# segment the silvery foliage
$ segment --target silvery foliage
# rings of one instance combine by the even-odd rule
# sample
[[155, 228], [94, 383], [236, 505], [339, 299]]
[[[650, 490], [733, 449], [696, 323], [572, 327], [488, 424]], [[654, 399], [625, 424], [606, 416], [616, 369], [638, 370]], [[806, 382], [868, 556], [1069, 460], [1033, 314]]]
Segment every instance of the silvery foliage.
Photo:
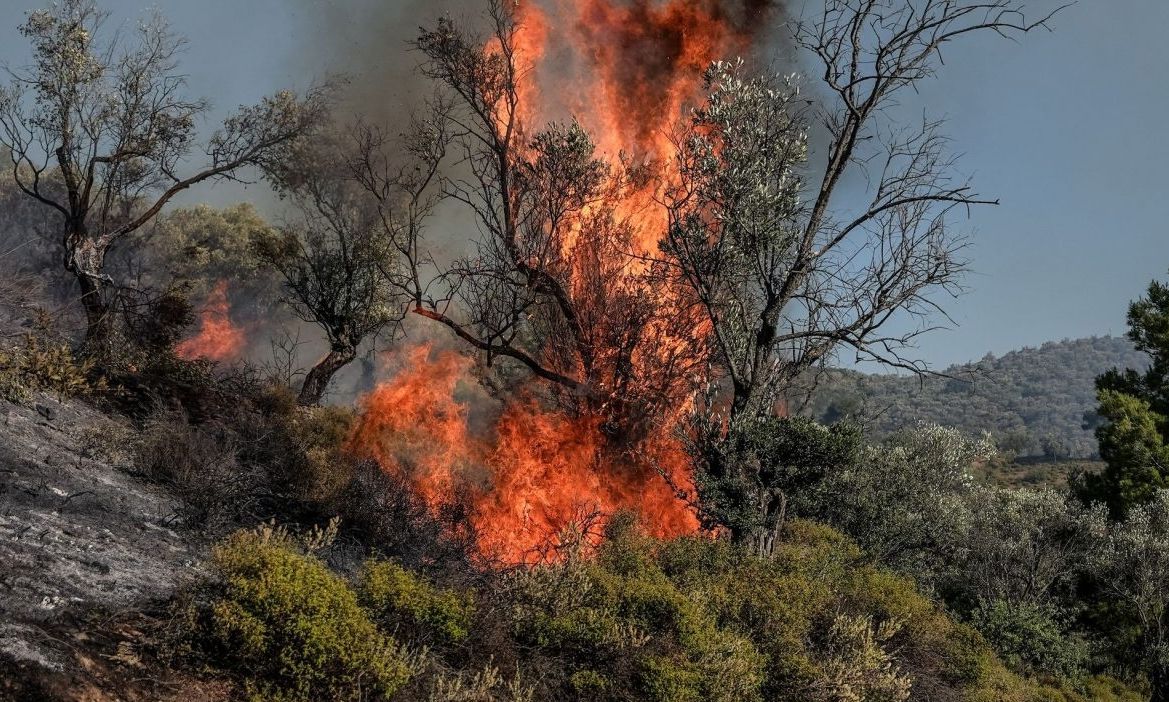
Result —
[[993, 446], [988, 436], [972, 440], [956, 430], [927, 423], [895, 434], [879, 444], [868, 446], [854, 466], [828, 476], [803, 507], [808, 516], [829, 522], [855, 539], [875, 561], [915, 576], [924, 584], [936, 582], [944, 567], [959, 555], [963, 533], [969, 527], [965, 501], [974, 489], [973, 466], [993, 455]]
[[798, 91], [794, 77], [768, 76], [745, 78], [742, 60], [734, 63], [717, 62], [706, 71], [707, 102], [694, 112], [691, 127], [679, 146], [678, 164], [680, 184], [670, 192], [672, 223], [663, 247], [711, 320], [719, 356], [737, 390], [736, 399], [751, 403], [764, 402], [781, 379], [777, 373], [783, 368], [769, 341], [760, 337], [759, 329], [777, 329], [785, 304], [784, 287], [797, 261], [802, 168], [807, 158], [807, 130], [797, 114]]
[[1070, 586], [1093, 542], [1090, 524], [1095, 512], [1069, 500], [1067, 494], [1048, 488], [1037, 490], [996, 487], [977, 487], [966, 496], [964, 510], [963, 549], [952, 587], [966, 593], [971, 600], [986, 602], [1001, 601], [1012, 607], [1050, 603], [1064, 586]]
[[1154, 668], [1163, 671], [1169, 668], [1169, 564], [1169, 490], [1159, 490], [1151, 502], [1132, 508], [1124, 522], [1109, 522], [1103, 510], [1094, 511], [1090, 524], [1098, 541], [1086, 560], [1098, 584], [1112, 601], [1118, 602], [1139, 622], [1143, 635], [1144, 653]]

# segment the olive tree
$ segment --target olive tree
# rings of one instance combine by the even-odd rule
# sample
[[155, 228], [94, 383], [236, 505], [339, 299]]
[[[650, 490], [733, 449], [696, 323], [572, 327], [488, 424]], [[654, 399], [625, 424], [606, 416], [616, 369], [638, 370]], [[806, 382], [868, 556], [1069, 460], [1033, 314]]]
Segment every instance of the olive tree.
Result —
[[1140, 653], [1152, 690], [1151, 701], [1158, 702], [1169, 700], [1169, 490], [1158, 490], [1150, 501], [1131, 507], [1124, 521], [1110, 523], [1103, 513], [1097, 513], [1094, 523], [1101, 542], [1090, 552], [1088, 562], [1097, 582], [1103, 592], [1122, 605], [1140, 627]]
[[1090, 511], [1069, 500], [1067, 495], [1049, 488], [1035, 490], [997, 487], [978, 487], [967, 496], [962, 554], [955, 584], [972, 600], [1004, 602], [1011, 606], [1050, 604], [1070, 588], [1094, 542], [1088, 527], [1092, 517]]
[[[727, 419], [720, 403], [709, 403], [716, 416], [698, 416], [709, 427], [729, 426], [729, 432], [702, 431], [716, 442], [733, 439], [740, 423], [773, 411], [777, 397], [806, 370], [846, 349], [856, 357], [919, 373], [928, 369], [908, 354], [914, 340], [934, 327], [941, 308], [936, 298], [959, 292], [964, 238], [951, 224], [952, 215], [995, 201], [980, 197], [969, 183], [957, 175], [938, 122], [927, 120], [900, 124], [890, 118], [899, 95], [932, 76], [945, 45], [975, 34], [1013, 35], [1044, 27], [1052, 15], [1026, 21], [1020, 0], [826, 0], [810, 20], [794, 24], [794, 42], [816, 61], [822, 99], [801, 99], [794, 78], [746, 76], [741, 62], [716, 63], [706, 73], [708, 96], [678, 139], [678, 181], [665, 193], [672, 223], [662, 246], [667, 268], [708, 322], [714, 341], [714, 366], [727, 382], [731, 396]], [[720, 480], [735, 473], [756, 471], [757, 460], [709, 449], [702, 452], [700, 468]], [[825, 151], [809, 154], [807, 133], [818, 122], [827, 135]], [[863, 197], [843, 196], [842, 182], [868, 182]]]
[[1064, 677], [1080, 674], [1088, 660], [1089, 647], [1073, 626], [1078, 586], [1086, 559], [1097, 543], [1091, 527], [1098, 513], [1084, 508], [1066, 494], [1049, 488], [1037, 489], [978, 487], [965, 496], [961, 543], [943, 588], [953, 608], [969, 613], [971, 622], [1013, 667]]
[[[395, 261], [394, 240], [398, 228], [364, 185], [369, 152], [357, 148], [369, 143], [365, 140], [352, 141], [335, 135], [295, 151], [268, 169], [268, 177], [292, 205], [283, 225], [256, 241], [252, 251], [284, 279], [284, 300], [301, 319], [321, 327], [329, 343], [329, 351], [306, 373], [297, 401], [303, 406], [319, 405], [334, 374], [356, 359], [360, 345], [397, 326], [405, 313], [405, 299], [398, 290], [386, 283], [383, 271], [388, 261]], [[395, 191], [386, 198], [396, 200], [401, 194]], [[363, 128], [356, 133], [369, 133]]]
[[828, 522], [856, 540], [874, 562], [912, 575], [925, 585], [936, 584], [944, 571], [958, 556], [966, 514], [964, 504], [974, 484], [974, 464], [988, 457], [992, 448], [986, 439], [973, 440], [953, 429], [927, 424], [898, 432], [882, 442], [865, 447], [852, 463], [826, 474], [824, 479], [795, 502], [802, 516]]
[[316, 87], [301, 98], [285, 90], [237, 111], [200, 147], [197, 143], [197, 119], [208, 110], [208, 102], [186, 95], [186, 79], [177, 64], [184, 43], [157, 14], [137, 25], [133, 42], [121, 42], [117, 33], [102, 34], [106, 14], [91, 0], [64, 0], [49, 9], [31, 12], [20, 31], [32, 43], [32, 63], [28, 68], [10, 70], [11, 84], [0, 89], [0, 145], [6, 148], [14, 181], [21, 192], [52, 212], [63, 266], [77, 280], [86, 317], [88, 341], [101, 342], [109, 336], [112, 281], [105, 270], [105, 257], [113, 245], [152, 220], [177, 194], [200, 183], [238, 178], [242, 168], [260, 165], [315, 126], [326, 109], [328, 89]]

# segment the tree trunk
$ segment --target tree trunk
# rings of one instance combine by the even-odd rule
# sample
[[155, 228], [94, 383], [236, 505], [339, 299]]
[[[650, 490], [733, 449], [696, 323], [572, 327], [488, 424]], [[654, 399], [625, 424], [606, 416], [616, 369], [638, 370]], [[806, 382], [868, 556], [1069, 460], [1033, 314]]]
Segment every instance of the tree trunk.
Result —
[[104, 344], [109, 338], [111, 321], [109, 305], [105, 298], [105, 290], [100, 280], [79, 271], [76, 275], [81, 293], [81, 302], [86, 315], [86, 343], [92, 349], [96, 349]]
[[1159, 661], [1154, 663], [1149, 674], [1151, 693], [1150, 702], [1169, 702], [1169, 664]]
[[298, 405], [303, 406], [315, 406], [319, 404], [332, 377], [342, 368], [356, 358], [356, 347], [346, 347], [344, 348], [334, 348], [317, 364], [307, 374], [298, 399]]

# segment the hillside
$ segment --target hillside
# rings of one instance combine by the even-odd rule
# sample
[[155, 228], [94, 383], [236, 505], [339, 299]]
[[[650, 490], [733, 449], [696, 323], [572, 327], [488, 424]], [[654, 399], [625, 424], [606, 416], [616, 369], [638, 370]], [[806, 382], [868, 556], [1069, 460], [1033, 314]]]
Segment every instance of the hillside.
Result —
[[972, 435], [989, 430], [1004, 452], [1022, 457], [1041, 456], [1060, 459], [1093, 457], [1097, 451], [1093, 433], [1084, 427], [1084, 415], [1095, 408], [1094, 378], [1111, 367], [1143, 367], [1147, 360], [1127, 339], [1105, 336], [1046, 343], [1036, 348], [1025, 348], [997, 357], [989, 354], [977, 362], [953, 366], [943, 371], [948, 378], [925, 379], [887, 374], [865, 374], [848, 371], [831, 371], [823, 380], [807, 411], [824, 421], [850, 414], [861, 416], [874, 434], [881, 435], [921, 420], [956, 428]]

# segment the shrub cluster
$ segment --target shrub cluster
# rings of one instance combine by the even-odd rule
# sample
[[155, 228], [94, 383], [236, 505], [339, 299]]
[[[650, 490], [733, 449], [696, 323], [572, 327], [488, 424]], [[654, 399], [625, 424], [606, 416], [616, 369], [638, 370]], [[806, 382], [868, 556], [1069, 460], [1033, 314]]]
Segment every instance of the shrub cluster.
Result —
[[211, 563], [221, 576], [220, 591], [212, 604], [206, 636], [224, 664], [243, 674], [245, 688], [251, 700], [288, 702], [355, 701], [391, 695], [407, 681], [410, 671], [395, 641], [378, 630], [347, 583], [320, 562], [298, 551], [292, 541], [278, 529], [236, 534], [215, 550]]
[[790, 522], [772, 559], [751, 556], [723, 541], [699, 537], [661, 541], [644, 536], [631, 518], [614, 518], [600, 548], [571, 550], [557, 561], [504, 574], [484, 574], [472, 593], [444, 588], [388, 559], [371, 559], [349, 577], [330, 570], [316, 554], [332, 534], [296, 538], [272, 526], [231, 536], [213, 552], [216, 581], [207, 588], [193, 634], [208, 660], [232, 674], [254, 700], [439, 700], [453, 702], [534, 700], [749, 702], [753, 700], [816, 702], [935, 700], [1137, 700], [1124, 687], [1104, 679], [1087, 680], [1082, 692], [1057, 683], [1044, 685], [1010, 673], [975, 629], [956, 622], [916, 590], [911, 580], [859, 562], [860, 551], [851, 541], [828, 527], [800, 521]]

